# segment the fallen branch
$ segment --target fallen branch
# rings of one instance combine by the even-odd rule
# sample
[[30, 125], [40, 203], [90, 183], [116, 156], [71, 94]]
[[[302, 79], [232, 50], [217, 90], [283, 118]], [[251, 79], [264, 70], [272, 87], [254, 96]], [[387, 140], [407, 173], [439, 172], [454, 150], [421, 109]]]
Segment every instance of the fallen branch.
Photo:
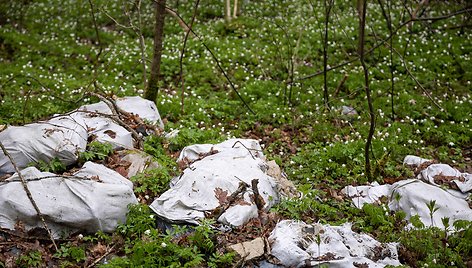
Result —
[[251, 150], [258, 151], [260, 150], [252, 149], [251, 149], [247, 147], [240, 141], [236, 141], [231, 148], [235, 148], [235, 145], [239, 143], [240, 144], [247, 150], [248, 150], [248, 151], [253, 159], [255, 160], [255, 158], [251, 151]]
[[346, 73], [338, 85], [333, 95], [333, 98], [336, 98], [344, 84], [347, 80], [347, 78], [350, 76], [347, 74]]
[[121, 126], [125, 128], [126, 130], [130, 132], [135, 141], [136, 141], [137, 145], [136, 145], [138, 149], [142, 149], [143, 147], [143, 142], [142, 140], [136, 131], [124, 122], [121, 119], [119, 115], [121, 114], [129, 116], [130, 115], [129, 113], [118, 108], [115, 102], [99, 94], [92, 92], [90, 92], [87, 94], [97, 97], [107, 105], [111, 111], [113, 115], [111, 118]]
[[252, 189], [254, 196], [254, 201], [257, 207], [258, 211], [262, 211], [264, 207], [264, 201], [258, 190], [258, 184], [259, 180], [257, 179], [253, 179], [251, 182]]
[[[28, 180], [29, 182], [34, 181], [38, 181], [46, 179], [56, 178], [60, 178], [80, 180], [92, 181], [96, 181], [95, 179], [87, 177], [84, 177], [72, 175], [52, 175], [50, 176], [45, 176], [33, 178]], [[22, 180], [9, 180], [7, 181], [1, 181], [0, 184], [4, 184], [16, 182], [20, 181]]]
[[40, 210], [33, 198], [26, 181], [20, 171], [15, 162], [10, 154], [6, 149], [1, 141], [0, 142], [0, 146], [3, 152], [9, 159], [13, 166], [21, 181], [23, 187], [26, 193], [28, 198], [32, 204], [38, 216], [41, 220], [43, 224], [56, 251], [58, 250], [58, 248], [56, 244], [53, 236], [50, 229], [49, 229], [43, 215]]
[[238, 189], [231, 194], [227, 199], [227, 200], [228, 201], [214, 209], [213, 216], [213, 217], [216, 221], [232, 204], [237, 200], [238, 195], [246, 191], [248, 184], [242, 181], [240, 181]]

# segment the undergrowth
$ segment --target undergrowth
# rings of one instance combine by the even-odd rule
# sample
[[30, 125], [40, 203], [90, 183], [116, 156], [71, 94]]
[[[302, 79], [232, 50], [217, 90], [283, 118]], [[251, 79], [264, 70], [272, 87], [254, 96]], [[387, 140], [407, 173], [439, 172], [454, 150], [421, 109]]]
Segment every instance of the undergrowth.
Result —
[[[177, 21], [170, 16], [166, 17], [165, 34], [157, 107], [165, 122], [165, 132], [179, 131], [175, 137], [147, 136], [143, 150], [155, 158], [160, 167], [132, 177], [136, 193], [148, 203], [168, 189], [170, 180], [180, 172], [174, 157], [186, 146], [197, 143], [216, 143], [231, 137], [245, 137], [259, 140], [268, 159], [276, 161], [303, 194], [301, 198], [285, 199], [271, 210], [283, 217], [311, 222], [339, 224], [350, 220], [358, 230], [370, 233], [382, 241], [399, 242], [402, 262], [413, 266], [446, 267], [453, 266], [462, 267], [471, 260], [471, 228], [469, 223], [460, 222], [455, 233], [449, 234], [437, 228], [426, 227], [414, 217], [409, 221], [417, 225], [417, 229], [405, 230], [406, 221], [401, 212], [391, 213], [383, 206], [367, 205], [360, 210], [338, 195], [343, 186], [370, 183], [364, 169], [364, 149], [369, 116], [363, 90], [364, 78], [357, 60], [327, 73], [331, 110], [323, 106], [323, 76], [310, 76], [323, 68], [322, 35], [324, 16], [322, 3], [314, 1], [251, 1], [244, 4], [243, 14], [229, 24], [224, 22], [222, 1], [211, 1], [200, 5], [193, 30], [202, 38], [189, 38], [183, 63], [184, 85], [179, 84], [180, 60], [183, 32]], [[0, 124], [26, 124], [97, 100], [84, 95], [96, 85], [107, 95], [142, 95], [144, 89], [139, 41], [135, 31], [118, 26], [107, 14], [123, 25], [139, 23], [134, 2], [94, 0], [100, 43], [96, 35], [87, 1], [2, 1], [0, 7]], [[471, 172], [472, 142], [472, 95], [472, 65], [468, 63], [472, 53], [472, 34], [464, 16], [453, 16], [445, 20], [417, 21], [397, 30], [392, 44], [397, 50], [390, 65], [390, 49], [383, 45], [367, 56], [376, 122], [371, 154], [374, 182], [389, 183], [414, 176], [413, 172], [402, 165], [403, 158], [410, 154], [449, 164], [463, 171]], [[219, 234], [208, 221], [193, 229], [176, 229], [169, 233], [157, 229], [155, 216], [145, 205], [130, 207], [128, 219], [115, 233], [87, 235], [77, 244], [62, 244], [54, 260], [70, 266], [83, 264], [82, 248], [87, 256], [98, 257], [87, 247], [116, 244], [120, 256], [107, 261], [107, 267], [185, 267], [226, 267], [237, 258], [221, 250], [215, 239]], [[334, 1], [328, 51], [328, 65], [333, 66], [356, 57], [358, 28], [355, 1]], [[379, 6], [372, 2], [368, 9], [368, 49], [388, 37], [389, 32]], [[152, 57], [154, 15], [152, 1], [142, 1], [141, 21], [147, 59]], [[102, 161], [114, 151], [108, 144], [92, 143], [79, 156], [80, 161]], [[465, 1], [446, 3], [432, 1], [424, 12], [426, 16], [441, 16], [462, 8]], [[36, 266], [47, 258], [45, 252], [29, 250], [17, 257], [16, 264], [23, 267]], [[416, 2], [391, 2], [393, 25], [400, 25], [408, 16], [404, 5], [414, 11]], [[201, 41], [214, 52], [237, 90], [255, 113], [251, 113], [241, 102]], [[193, 3], [188, 1], [167, 3], [187, 21], [192, 18]], [[48, 163], [31, 163], [43, 171], [62, 172], [64, 167], [56, 158]], [[357, 111], [352, 115], [341, 114], [342, 106], [349, 106]], [[391, 70], [394, 75], [395, 88], [391, 88]], [[0, 258], [0, 267], [6, 266]]]

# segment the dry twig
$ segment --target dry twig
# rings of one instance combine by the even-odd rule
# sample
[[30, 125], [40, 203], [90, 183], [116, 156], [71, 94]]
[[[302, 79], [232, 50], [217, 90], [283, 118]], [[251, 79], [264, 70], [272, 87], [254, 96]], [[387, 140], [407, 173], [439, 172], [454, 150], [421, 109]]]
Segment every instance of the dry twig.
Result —
[[248, 186], [245, 182], [241, 181], [240, 181], [238, 189], [234, 192], [227, 198], [227, 202], [214, 209], [214, 219], [218, 219], [236, 200], [238, 195], [246, 191], [246, 190]]
[[136, 141], [138, 150], [143, 148], [143, 142], [142, 140], [136, 131], [120, 119], [120, 114], [127, 115], [129, 115], [129, 113], [118, 108], [115, 102], [99, 94], [92, 92], [90, 92], [87, 94], [97, 97], [107, 105], [111, 111], [113, 115], [111, 118], [121, 126], [125, 128], [126, 130], [130, 132], [135, 141]]

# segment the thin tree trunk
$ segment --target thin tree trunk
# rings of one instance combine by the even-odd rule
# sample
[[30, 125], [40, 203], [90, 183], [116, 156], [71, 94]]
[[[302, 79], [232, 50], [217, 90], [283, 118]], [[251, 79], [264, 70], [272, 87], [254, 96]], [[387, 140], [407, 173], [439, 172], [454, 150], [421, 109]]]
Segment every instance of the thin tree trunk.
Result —
[[238, 0], [234, 0], [233, 14], [233, 18], [236, 18], [238, 15], [238, 4], [239, 6]]
[[228, 24], [231, 20], [231, 0], [225, 0], [225, 20]]
[[323, 55], [323, 66], [324, 88], [324, 100], [325, 108], [329, 110], [330, 110], [329, 101], [329, 95], [327, 83], [327, 63], [328, 55], [327, 57], [328, 38], [329, 28], [328, 30], [330, 14], [333, 3], [333, 0], [324, 0], [325, 14], [325, 30], [324, 34]]
[[158, 85], [160, 70], [162, 50], [163, 48], [163, 36], [165, 12], [166, 0], [156, 0], [156, 22], [155, 27], [154, 48], [153, 57], [150, 76], [146, 90], [144, 96], [144, 98], [155, 102], [157, 97], [158, 91]]
[[378, 0], [378, 2], [381, 8], [382, 12], [383, 15], [386, 21], [388, 29], [389, 29], [389, 35], [391, 36], [390, 41], [390, 63], [389, 70], [390, 68], [391, 88], [390, 94], [391, 100], [391, 120], [393, 121], [395, 120], [394, 101], [394, 93], [395, 81], [394, 77], [393, 60], [393, 45], [394, 35], [392, 26], [391, 11], [391, 0], [387, 0], [387, 4], [388, 14], [382, 2], [382, 0]]
[[[140, 47], [141, 57], [141, 62], [143, 69], [143, 87], [145, 88], [147, 85], [147, 78], [146, 57], [145, 50], [146, 52], [145, 46], [145, 42], [144, 37], [142, 33], [142, 29], [141, 8], [141, 0], [139, 0], [136, 2], [138, 21], [138, 25], [135, 30], [138, 35]], [[130, 24], [132, 24], [131, 19], [130, 20]]]
[[367, 0], [358, 0], [359, 24], [359, 51], [360, 61], [363, 68], [364, 73], [365, 85], [365, 91], [367, 98], [369, 108], [370, 122], [370, 127], [369, 132], [365, 146], [365, 153], [364, 151], [365, 159], [365, 172], [367, 177], [369, 181], [372, 181], [371, 165], [369, 152], [371, 147], [372, 139], [374, 133], [375, 123], [375, 118], [369, 85], [369, 75], [366, 63], [365, 62], [364, 50], [365, 44], [365, 34], [366, 14]]

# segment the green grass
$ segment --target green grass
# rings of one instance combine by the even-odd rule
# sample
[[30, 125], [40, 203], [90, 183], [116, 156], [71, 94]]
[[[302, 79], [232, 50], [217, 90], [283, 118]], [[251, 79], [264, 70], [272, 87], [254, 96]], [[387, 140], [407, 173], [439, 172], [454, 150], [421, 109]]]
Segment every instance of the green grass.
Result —
[[[179, 61], [184, 33], [174, 18], [166, 16], [164, 54], [162, 60], [161, 78], [157, 106], [166, 123], [166, 131], [180, 129], [179, 136], [168, 141], [156, 136], [146, 140], [145, 150], [158, 158], [162, 168], [134, 179], [140, 193], [158, 194], [165, 190], [166, 182], [179, 171], [170, 156], [189, 144], [221, 141], [229, 137], [248, 137], [260, 139], [268, 158], [276, 160], [307, 198], [285, 201], [274, 209], [280, 216], [313, 222], [316, 218], [335, 225], [340, 218], [359, 223], [359, 228], [385, 240], [399, 241], [408, 249], [416, 249], [421, 243], [434, 245], [440, 237], [436, 230], [411, 232], [416, 239], [408, 242], [407, 234], [395, 228], [401, 217], [393, 215], [383, 218], [373, 217], [377, 208], [355, 209], [344, 201], [338, 201], [330, 197], [329, 189], [339, 190], [350, 184], [362, 184], [367, 182], [364, 166], [364, 144], [368, 131], [369, 114], [363, 88], [364, 82], [360, 63], [356, 61], [327, 73], [331, 107], [352, 106], [359, 112], [358, 116], [342, 116], [337, 109], [326, 110], [323, 104], [323, 77], [302, 78], [322, 70], [322, 37], [324, 18], [322, 1], [251, 1], [245, 5], [241, 17], [225, 25], [221, 0], [201, 2], [194, 29], [201, 39], [189, 38], [183, 63], [184, 85], [184, 110], [181, 109], [181, 87], [179, 83]], [[120, 95], [142, 95], [143, 85], [139, 43], [135, 32], [118, 26], [106, 16], [105, 11], [122, 25], [139, 24], [131, 2], [94, 0], [101, 44], [97, 39], [87, 1], [36, 0], [0, 2], [0, 124], [24, 124], [98, 100], [82, 95], [93, 88], [94, 77], [103, 93]], [[372, 148], [374, 179], [381, 183], [386, 179], [408, 178], [413, 174], [400, 165], [405, 155], [412, 154], [450, 164], [463, 170], [471, 168], [470, 153], [472, 146], [472, 66], [470, 62], [472, 50], [472, 33], [468, 27], [462, 27], [467, 16], [459, 15], [444, 20], [415, 22], [399, 30], [392, 41], [399, 54], [393, 53], [394, 95], [390, 96], [390, 49], [383, 45], [367, 56], [376, 122], [376, 128]], [[358, 25], [354, 1], [335, 1], [329, 31], [328, 65], [333, 66], [356, 57]], [[153, 227], [143, 230], [131, 229], [133, 240], [123, 244], [125, 258], [117, 261], [125, 266], [139, 260], [146, 250], [161, 250], [162, 239], [171, 239], [163, 234], [154, 234], [149, 241], [140, 241], [142, 232]], [[167, 249], [182, 255], [182, 259], [196, 265], [211, 265], [214, 249], [201, 249], [202, 238], [183, 242]], [[390, 34], [377, 2], [371, 2], [368, 9], [367, 50]], [[142, 1], [142, 28], [148, 60], [152, 58], [153, 26], [153, 6], [151, 1]], [[466, 247], [459, 239], [447, 249], [457, 253], [447, 253], [448, 258], [436, 258], [436, 263], [447, 266], [472, 259], [470, 250], [457, 250]], [[435, 17], [451, 13], [467, 5], [459, 1], [454, 3], [431, 2], [423, 16]], [[244, 99], [248, 102], [255, 114], [250, 113], [232, 90], [202, 42], [212, 50]], [[409, 18], [401, 3], [392, 1], [392, 17], [395, 27]], [[179, 1], [179, 6], [172, 6], [187, 22], [192, 18], [193, 2]], [[416, 255], [415, 263], [434, 265], [433, 256], [425, 253]], [[33, 251], [18, 261], [22, 264], [36, 261], [41, 256]], [[412, 74], [430, 94], [433, 102], [414, 81]], [[343, 86], [338, 87], [345, 74], [349, 76]], [[381, 234], [375, 231], [379, 225], [385, 226]], [[408, 1], [407, 6], [414, 11], [416, 5]], [[129, 9], [130, 18], [122, 12]], [[101, 46], [101, 57], [95, 62]], [[392, 120], [392, 98], [395, 116]], [[142, 260], [155, 263], [160, 260]], [[294, 83], [288, 84], [293, 75]], [[320, 199], [308, 198], [317, 195]], [[187, 259], [193, 253], [195, 258]]]

